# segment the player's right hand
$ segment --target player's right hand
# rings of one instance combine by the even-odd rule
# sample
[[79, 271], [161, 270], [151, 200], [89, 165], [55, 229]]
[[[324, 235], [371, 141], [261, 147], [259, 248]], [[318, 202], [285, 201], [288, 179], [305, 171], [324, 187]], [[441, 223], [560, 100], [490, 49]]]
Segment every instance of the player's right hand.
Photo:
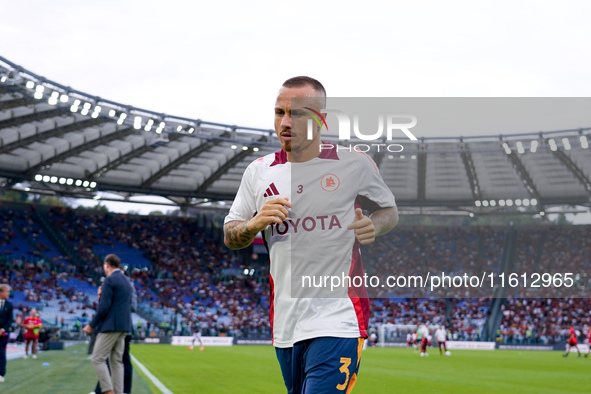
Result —
[[269, 225], [273, 223], [279, 224], [286, 220], [289, 214], [287, 208], [291, 208], [291, 203], [287, 197], [279, 197], [267, 201], [259, 212], [251, 219], [247, 222], [247, 228], [252, 231], [258, 232], [264, 230]]

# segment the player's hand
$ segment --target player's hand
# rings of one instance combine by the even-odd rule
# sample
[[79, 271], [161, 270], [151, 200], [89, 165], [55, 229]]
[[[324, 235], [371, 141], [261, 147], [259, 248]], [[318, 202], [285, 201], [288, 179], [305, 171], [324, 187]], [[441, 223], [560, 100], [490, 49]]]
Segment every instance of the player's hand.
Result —
[[93, 331], [92, 327], [90, 325], [86, 325], [83, 329], [84, 332], [90, 335]]
[[348, 227], [349, 230], [355, 230], [355, 235], [358, 241], [363, 245], [372, 244], [375, 240], [375, 228], [373, 223], [371, 219], [363, 214], [361, 208], [356, 208], [355, 213], [355, 218], [354, 222], [350, 225]]
[[291, 204], [286, 197], [270, 199], [265, 203], [260, 211], [251, 219], [247, 222], [247, 228], [252, 231], [257, 232], [264, 230], [267, 226], [273, 223], [279, 224], [286, 220], [289, 214], [287, 208], [291, 208]]

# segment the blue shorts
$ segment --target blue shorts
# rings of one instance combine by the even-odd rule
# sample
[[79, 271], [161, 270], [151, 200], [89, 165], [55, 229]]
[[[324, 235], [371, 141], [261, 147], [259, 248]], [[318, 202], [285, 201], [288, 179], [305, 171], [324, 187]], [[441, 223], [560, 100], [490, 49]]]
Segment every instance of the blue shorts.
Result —
[[298, 342], [291, 348], [276, 348], [276, 353], [288, 394], [303, 394], [350, 393], [356, 381], [359, 367], [360, 358], [364, 340], [363, 338], [343, 338], [321, 337]]

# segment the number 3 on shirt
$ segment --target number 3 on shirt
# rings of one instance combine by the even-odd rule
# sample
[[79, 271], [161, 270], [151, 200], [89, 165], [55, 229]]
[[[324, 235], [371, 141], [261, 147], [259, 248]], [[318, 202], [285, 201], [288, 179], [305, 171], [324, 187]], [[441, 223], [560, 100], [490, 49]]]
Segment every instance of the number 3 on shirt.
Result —
[[303, 192], [303, 185], [298, 185], [298, 188], [297, 193], [300, 194]]
[[339, 384], [335, 387], [339, 390], [343, 390], [346, 388], [349, 381], [350, 375], [348, 367], [350, 366], [351, 362], [351, 358], [347, 358], [343, 357], [339, 359], [342, 364], [344, 364], [340, 367], [339, 371], [346, 374], [345, 382], [343, 384]]

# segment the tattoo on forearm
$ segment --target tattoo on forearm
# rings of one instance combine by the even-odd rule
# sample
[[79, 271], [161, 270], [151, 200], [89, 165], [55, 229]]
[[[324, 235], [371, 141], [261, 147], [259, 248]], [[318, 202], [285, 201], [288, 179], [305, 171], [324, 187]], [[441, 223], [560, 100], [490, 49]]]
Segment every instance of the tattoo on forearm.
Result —
[[235, 220], [237, 221], [232, 221], [225, 224], [224, 227], [225, 242], [228, 247], [232, 249], [240, 249], [249, 246], [256, 234], [256, 233], [252, 231], [247, 229], [247, 221], [243, 221]]

